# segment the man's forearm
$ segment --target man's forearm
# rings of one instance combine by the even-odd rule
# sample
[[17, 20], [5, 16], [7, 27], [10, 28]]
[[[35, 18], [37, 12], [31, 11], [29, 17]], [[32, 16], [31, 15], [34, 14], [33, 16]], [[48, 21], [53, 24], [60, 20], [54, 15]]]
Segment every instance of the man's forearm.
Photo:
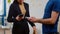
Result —
[[37, 19], [38, 24], [39, 23], [48, 24], [55, 24], [53, 23], [52, 22], [51, 18], [47, 18], [49, 19]]
[[52, 11], [51, 18], [44, 19], [40, 19], [36, 20], [40, 23], [47, 24], [55, 24], [56, 21], [58, 17], [59, 13], [60, 12], [54, 11]]

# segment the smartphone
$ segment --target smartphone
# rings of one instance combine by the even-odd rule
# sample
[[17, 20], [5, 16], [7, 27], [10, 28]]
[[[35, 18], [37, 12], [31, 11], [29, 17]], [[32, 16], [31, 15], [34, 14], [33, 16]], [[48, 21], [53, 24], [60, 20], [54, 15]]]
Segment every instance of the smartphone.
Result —
[[23, 17], [23, 14], [19, 14], [19, 17]]

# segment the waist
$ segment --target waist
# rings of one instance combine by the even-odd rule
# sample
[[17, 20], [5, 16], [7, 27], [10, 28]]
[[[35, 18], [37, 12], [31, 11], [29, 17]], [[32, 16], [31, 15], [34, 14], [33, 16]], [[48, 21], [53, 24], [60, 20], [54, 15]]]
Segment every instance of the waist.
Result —
[[53, 25], [45, 25], [41, 26], [43, 27], [43, 32], [57, 32], [57, 24]]

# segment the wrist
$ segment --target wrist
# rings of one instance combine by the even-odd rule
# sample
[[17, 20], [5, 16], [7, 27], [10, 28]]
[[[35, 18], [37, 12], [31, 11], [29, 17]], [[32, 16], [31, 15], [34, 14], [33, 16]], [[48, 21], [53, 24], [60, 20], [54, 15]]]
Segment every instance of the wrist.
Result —
[[37, 22], [40, 22], [40, 19], [37, 19]]

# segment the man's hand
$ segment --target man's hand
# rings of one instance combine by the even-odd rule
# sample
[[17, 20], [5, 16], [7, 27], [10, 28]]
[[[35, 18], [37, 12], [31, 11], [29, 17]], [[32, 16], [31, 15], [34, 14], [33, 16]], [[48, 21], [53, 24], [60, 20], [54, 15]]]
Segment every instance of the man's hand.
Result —
[[29, 17], [28, 20], [32, 22], [37, 22], [38, 19], [34, 17]]

